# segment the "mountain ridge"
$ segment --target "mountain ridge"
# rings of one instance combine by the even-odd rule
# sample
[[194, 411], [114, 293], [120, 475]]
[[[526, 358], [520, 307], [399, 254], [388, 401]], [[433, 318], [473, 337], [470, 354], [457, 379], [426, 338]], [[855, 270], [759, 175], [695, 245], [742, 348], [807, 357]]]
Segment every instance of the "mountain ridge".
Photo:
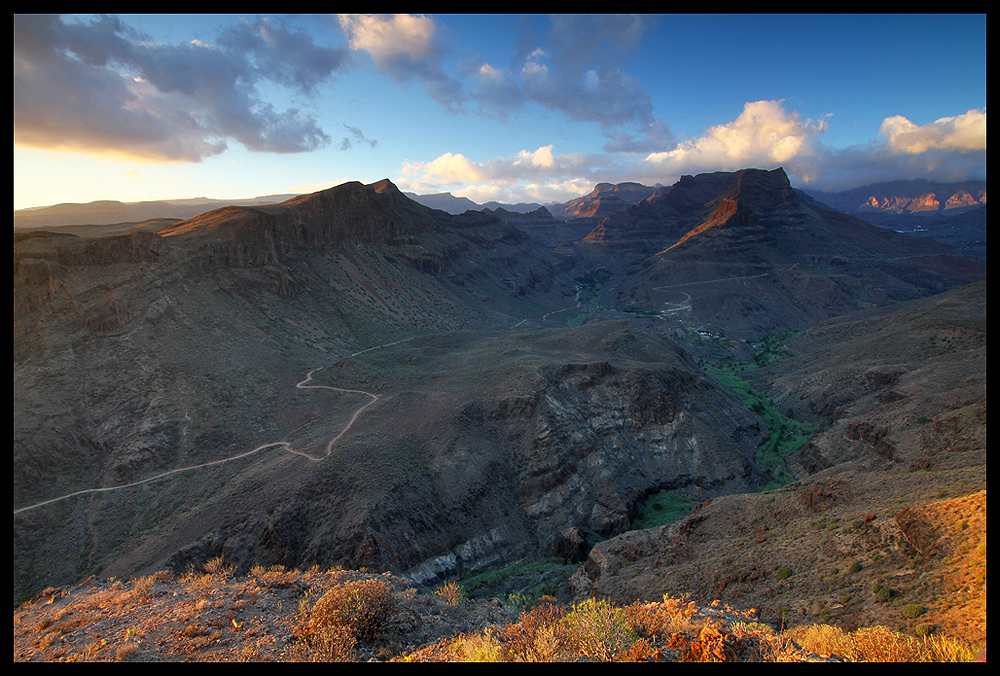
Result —
[[917, 179], [906, 181], [896, 181], [875, 183], [837, 192], [806, 190], [813, 197], [839, 210], [849, 213], [865, 213], [878, 212], [924, 214], [953, 210], [967, 210], [986, 205], [986, 181], [945, 182]]

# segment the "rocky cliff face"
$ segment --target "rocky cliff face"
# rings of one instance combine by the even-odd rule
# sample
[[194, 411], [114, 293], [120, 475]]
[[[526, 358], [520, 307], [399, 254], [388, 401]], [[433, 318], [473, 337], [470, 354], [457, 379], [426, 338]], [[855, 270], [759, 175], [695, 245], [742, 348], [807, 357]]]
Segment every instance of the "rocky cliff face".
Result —
[[[14, 497], [16, 509], [92, 488], [118, 486], [181, 468], [225, 459], [295, 435], [330, 440], [354, 411], [349, 395], [307, 398], [295, 387], [311, 369], [363, 349], [424, 333], [511, 326], [534, 312], [537, 317], [566, 301], [571, 262], [533, 245], [527, 235], [486, 214], [449, 215], [412, 203], [386, 182], [369, 186], [353, 184], [267, 208], [234, 207], [212, 211], [151, 233], [146, 229], [119, 236], [78, 227], [73, 235], [38, 231], [14, 235], [15, 426]], [[113, 566], [148, 565], [186, 547], [234, 517], [234, 508], [245, 514], [291, 504], [309, 463], [275, 445], [262, 447], [263, 463], [223, 464], [214, 472], [192, 471], [191, 481], [153, 483], [106, 493], [87, 493], [17, 516], [15, 526], [16, 587]], [[136, 499], [154, 510], [118, 509]], [[243, 482], [268, 487], [265, 492], [235, 488]], [[359, 383], [359, 389], [383, 389], [388, 383]]]
[[[884, 461], [921, 469], [946, 466], [985, 445], [986, 375], [986, 317], [985, 284], [979, 283], [888, 308], [854, 313], [806, 331], [788, 344], [794, 355], [753, 375], [756, 381], [769, 388], [781, 405], [796, 408], [803, 416], [816, 416], [826, 421], [826, 429], [807, 443], [787, 464], [801, 478], [846, 462]], [[941, 447], [950, 449], [946, 455], [939, 452]], [[861, 362], [854, 355], [866, 355]]]

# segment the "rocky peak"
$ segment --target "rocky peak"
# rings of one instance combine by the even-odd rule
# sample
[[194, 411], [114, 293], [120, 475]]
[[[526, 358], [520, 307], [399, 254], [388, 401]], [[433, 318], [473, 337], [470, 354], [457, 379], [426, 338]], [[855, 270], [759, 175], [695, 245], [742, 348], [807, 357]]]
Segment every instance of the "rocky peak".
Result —
[[631, 246], [641, 242], [643, 247], [654, 253], [672, 245], [694, 228], [716, 218], [722, 218], [725, 214], [716, 214], [716, 209], [736, 209], [730, 205], [722, 206], [725, 200], [741, 203], [751, 210], [769, 212], [779, 208], [786, 208], [797, 199], [783, 168], [772, 170], [746, 169], [735, 172], [714, 172], [695, 176], [685, 175], [674, 185], [656, 190], [645, 200], [604, 217], [596, 228], [586, 237], [584, 241]]
[[435, 229], [444, 215], [409, 199], [388, 179], [367, 185], [354, 181], [320, 191], [295, 197], [276, 205], [265, 207], [227, 207], [202, 214], [164, 229], [157, 233], [163, 236], [186, 235], [190, 238], [211, 239], [217, 245], [224, 240], [240, 248], [261, 246], [283, 250], [301, 245], [314, 246], [349, 241], [392, 244], [407, 240], [422, 232]]
[[566, 219], [602, 217], [648, 198], [657, 189], [633, 182], [627, 182], [616, 184], [603, 182], [597, 184], [593, 190], [588, 194], [565, 203], [561, 208], [561, 217]]
[[372, 184], [371, 185], [375, 192], [380, 194], [384, 192], [402, 195], [401, 191], [387, 178]]

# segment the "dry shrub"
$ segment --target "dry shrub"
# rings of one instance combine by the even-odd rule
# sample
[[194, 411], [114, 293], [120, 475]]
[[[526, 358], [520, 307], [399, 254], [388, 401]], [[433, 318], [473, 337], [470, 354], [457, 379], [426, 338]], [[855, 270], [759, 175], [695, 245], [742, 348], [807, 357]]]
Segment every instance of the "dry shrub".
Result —
[[56, 643], [62, 635], [57, 631], [51, 631], [43, 635], [42, 638], [38, 640], [37, 645], [39, 649], [44, 649], [49, 647]]
[[206, 562], [204, 566], [204, 571], [211, 575], [218, 575], [223, 578], [230, 577], [234, 571], [234, 567], [230, 565], [226, 565], [222, 556], [218, 557], [215, 557]]
[[976, 653], [971, 646], [955, 638], [944, 635], [926, 636], [922, 641], [927, 660], [935, 662], [972, 662], [976, 657]]
[[793, 641], [807, 651], [815, 654], [845, 656], [850, 648], [850, 637], [839, 627], [824, 624], [797, 627], [786, 630], [783, 635]]
[[508, 660], [520, 662], [545, 662], [554, 661], [567, 647], [567, 632], [561, 621], [566, 616], [566, 611], [557, 605], [549, 603], [543, 603], [521, 615], [519, 622], [502, 628], [498, 632], [498, 636], [506, 648]]
[[488, 628], [485, 632], [465, 635], [460, 635], [452, 640], [448, 646], [455, 662], [498, 662], [505, 661], [505, 651], [503, 646]]
[[310, 645], [312, 652], [312, 659], [325, 662], [347, 662], [352, 660], [353, 652], [356, 645], [356, 639], [351, 628], [335, 624], [324, 624], [313, 629], [310, 638]]
[[114, 580], [108, 588], [97, 591], [90, 596], [87, 600], [87, 605], [92, 608], [105, 608], [117, 606], [127, 602], [130, 598], [130, 592], [120, 580]]
[[152, 590], [157, 578], [153, 575], [141, 577], [134, 581], [128, 600], [138, 603], [142, 603], [148, 601], [151, 595]]
[[842, 656], [854, 661], [873, 662], [959, 662], [972, 660], [975, 656], [974, 651], [967, 644], [948, 636], [931, 636], [920, 639], [893, 630], [884, 626], [863, 627], [849, 633], [829, 625], [810, 625], [787, 630], [782, 635], [793, 640], [804, 649], [817, 654]]
[[884, 626], [862, 627], [850, 634], [851, 647], [847, 657], [855, 661], [876, 662], [912, 662], [921, 660], [921, 646], [919, 640], [896, 632]]
[[125, 644], [116, 649], [115, 657], [116, 661], [127, 661], [138, 654], [139, 650], [138, 646], [134, 644]]
[[365, 640], [374, 638], [395, 609], [395, 601], [390, 583], [383, 580], [365, 579], [341, 583], [333, 587], [325, 593], [314, 606], [311, 613], [311, 628], [314, 633], [326, 631], [326, 628], [336, 626], [348, 629], [350, 636], [357, 640]]
[[626, 662], [638, 662], [655, 661], [657, 657], [657, 651], [654, 645], [644, 638], [640, 638], [633, 643], [624, 653], [619, 655], [617, 659]]
[[770, 638], [774, 637], [774, 631], [772, 627], [764, 623], [753, 621], [737, 621], [732, 624], [730, 628], [731, 632], [738, 637], [742, 638], [751, 637], [763, 637]]
[[704, 620], [696, 620], [697, 607], [691, 602], [682, 601], [677, 599], [666, 598], [663, 603], [633, 603], [623, 609], [631, 626], [642, 636], [648, 638], [663, 637], [675, 633], [682, 632], [697, 633], [704, 624]]
[[434, 593], [443, 600], [450, 606], [457, 606], [465, 597], [464, 591], [460, 585], [454, 581], [450, 581], [439, 586]]

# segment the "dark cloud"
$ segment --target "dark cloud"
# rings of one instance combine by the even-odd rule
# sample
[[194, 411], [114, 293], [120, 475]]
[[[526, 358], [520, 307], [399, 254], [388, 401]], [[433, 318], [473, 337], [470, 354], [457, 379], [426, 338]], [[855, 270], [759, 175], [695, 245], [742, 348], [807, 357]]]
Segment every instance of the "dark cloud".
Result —
[[445, 71], [444, 62], [450, 52], [442, 45], [443, 25], [428, 16], [340, 15], [336, 20], [352, 49], [369, 54], [377, 70], [399, 82], [420, 82], [433, 99], [454, 113], [464, 110], [472, 103], [480, 115], [503, 119], [532, 103], [557, 112], [574, 121], [595, 123], [617, 139], [608, 145], [619, 151], [627, 147], [644, 150], [663, 149], [666, 126], [654, 116], [651, 98], [640, 83], [622, 69], [654, 19], [631, 15], [558, 15], [550, 18], [531, 16], [520, 19], [516, 55], [509, 66], [490, 64], [478, 58], [465, 59], [458, 67], [458, 78]]
[[637, 125], [639, 131], [635, 134], [629, 133], [623, 128], [607, 129], [604, 134], [608, 141], [603, 148], [605, 152], [614, 153], [648, 153], [657, 152], [677, 146], [676, 138], [664, 121], [659, 118], [655, 118], [643, 125]]
[[353, 146], [352, 137], [356, 142], [368, 144], [373, 150], [377, 144], [377, 141], [372, 139], [368, 139], [359, 128], [344, 124], [344, 128], [350, 133], [351, 137], [343, 137], [340, 146], [340, 150], [350, 150]]
[[351, 52], [346, 48], [326, 48], [315, 45], [310, 35], [302, 31], [293, 31], [272, 19], [262, 18], [252, 22], [243, 22], [224, 31], [217, 42], [232, 53], [242, 55], [252, 63], [256, 72], [262, 77], [297, 89], [303, 93], [308, 93], [334, 73], [345, 70], [351, 61]]
[[255, 151], [280, 153], [309, 151], [331, 142], [313, 117], [294, 107], [281, 112], [259, 95], [258, 86], [266, 81], [307, 92], [347, 66], [349, 51], [316, 46], [307, 34], [290, 30], [281, 23], [263, 20], [240, 24], [225, 31], [216, 46], [194, 42], [176, 45], [157, 44], [132, 30], [116, 17], [98, 17], [88, 21], [66, 21], [54, 15], [15, 15], [15, 142], [31, 146], [144, 157], [157, 160], [197, 161], [224, 151], [229, 141], [236, 141]]
[[481, 62], [467, 69], [474, 72], [478, 87], [474, 96], [483, 114], [504, 117], [531, 102], [562, 114], [573, 121], [597, 123], [610, 140], [604, 149], [611, 152], [645, 152], [672, 147], [674, 140], [665, 123], [654, 115], [651, 98], [639, 81], [627, 75], [624, 69], [633, 51], [655, 19], [634, 15], [558, 15], [550, 18], [528, 17], [519, 22], [520, 35], [516, 55], [509, 67], [503, 68]]

